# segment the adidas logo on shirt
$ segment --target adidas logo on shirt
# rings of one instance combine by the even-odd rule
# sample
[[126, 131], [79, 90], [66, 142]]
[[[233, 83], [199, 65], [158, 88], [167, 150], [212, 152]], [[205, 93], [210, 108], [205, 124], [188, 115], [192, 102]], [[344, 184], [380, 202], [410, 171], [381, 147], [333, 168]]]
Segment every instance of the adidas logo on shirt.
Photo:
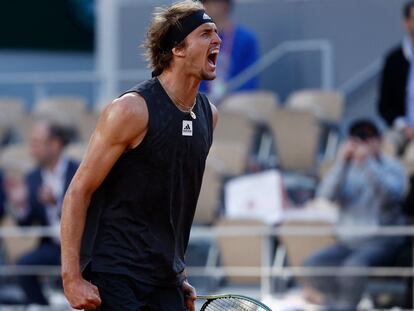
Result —
[[192, 136], [193, 134], [193, 128], [192, 121], [189, 121], [183, 120], [182, 133], [183, 136]]

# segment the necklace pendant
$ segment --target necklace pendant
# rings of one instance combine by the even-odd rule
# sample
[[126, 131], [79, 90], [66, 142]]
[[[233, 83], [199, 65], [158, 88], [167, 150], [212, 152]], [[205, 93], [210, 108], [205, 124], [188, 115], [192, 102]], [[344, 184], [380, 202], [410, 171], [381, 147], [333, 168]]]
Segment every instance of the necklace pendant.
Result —
[[194, 121], [196, 119], [196, 115], [191, 109], [190, 114], [191, 117]]

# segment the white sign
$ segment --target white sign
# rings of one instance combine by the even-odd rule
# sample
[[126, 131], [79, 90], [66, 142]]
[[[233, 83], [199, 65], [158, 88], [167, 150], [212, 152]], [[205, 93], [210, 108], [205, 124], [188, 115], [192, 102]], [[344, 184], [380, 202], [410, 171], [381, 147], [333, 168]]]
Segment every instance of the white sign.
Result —
[[281, 222], [283, 217], [284, 194], [281, 174], [276, 169], [268, 171], [239, 177], [229, 181], [225, 186], [225, 214], [227, 218], [234, 219], [256, 219], [268, 224], [273, 224]]

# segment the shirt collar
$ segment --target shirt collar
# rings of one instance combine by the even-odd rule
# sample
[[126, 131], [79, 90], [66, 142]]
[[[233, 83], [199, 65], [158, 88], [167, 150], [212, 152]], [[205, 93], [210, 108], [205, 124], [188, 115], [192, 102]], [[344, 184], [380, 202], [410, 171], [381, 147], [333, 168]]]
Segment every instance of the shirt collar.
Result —
[[60, 176], [60, 177], [65, 175], [68, 164], [68, 161], [66, 157], [65, 156], [61, 156], [58, 161], [57, 164], [52, 171], [46, 170], [47, 169], [42, 169], [42, 173], [44, 174], [48, 174], [56, 176]]

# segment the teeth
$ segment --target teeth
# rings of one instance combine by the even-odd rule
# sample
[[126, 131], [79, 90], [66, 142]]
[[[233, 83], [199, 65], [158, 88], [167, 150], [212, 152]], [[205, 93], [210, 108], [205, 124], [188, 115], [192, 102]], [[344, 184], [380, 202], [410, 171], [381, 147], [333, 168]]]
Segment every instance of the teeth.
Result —
[[208, 56], [208, 62], [213, 66], [217, 65], [216, 64], [217, 56], [219, 53], [219, 51], [216, 47], [216, 49], [209, 51]]

